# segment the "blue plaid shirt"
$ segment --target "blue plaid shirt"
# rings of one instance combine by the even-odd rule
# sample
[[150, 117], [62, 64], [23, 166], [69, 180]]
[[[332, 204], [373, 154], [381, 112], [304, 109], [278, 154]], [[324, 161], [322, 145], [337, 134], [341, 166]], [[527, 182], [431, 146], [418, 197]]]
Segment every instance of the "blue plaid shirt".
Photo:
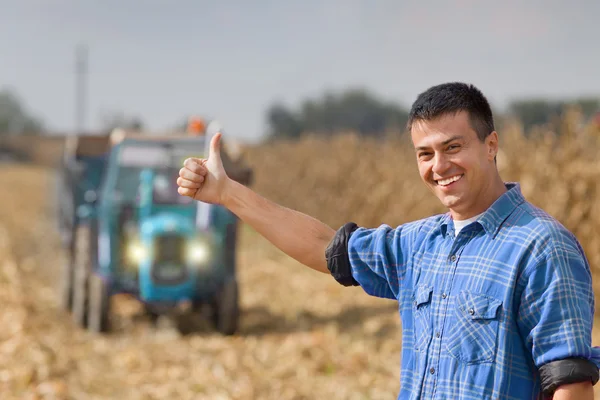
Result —
[[393, 229], [386, 225], [373, 229], [360, 228], [352, 233], [348, 242], [348, 253], [353, 277], [369, 295], [398, 300], [402, 325], [401, 384], [398, 399], [537, 399], [540, 391], [540, 381], [537, 369], [545, 363], [571, 357], [582, 357], [600, 365], [600, 350], [591, 346], [594, 303], [590, 267], [581, 246], [573, 235], [553, 218], [524, 199], [517, 183], [506, 183], [507, 191], [476, 221], [463, 228], [455, 238], [453, 221], [448, 213], [405, 224]]

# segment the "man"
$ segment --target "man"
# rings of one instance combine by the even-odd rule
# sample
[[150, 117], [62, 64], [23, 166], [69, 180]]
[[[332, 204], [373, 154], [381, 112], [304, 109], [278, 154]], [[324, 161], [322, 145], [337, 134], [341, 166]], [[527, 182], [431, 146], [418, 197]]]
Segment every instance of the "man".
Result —
[[408, 126], [415, 149], [421, 179], [448, 209], [448, 213], [404, 224], [394, 229], [386, 225], [373, 229], [360, 228], [350, 222], [336, 231], [311, 217], [275, 204], [228, 178], [222, 167], [219, 155], [220, 133], [214, 137], [208, 159], [187, 159], [180, 173], [178, 193], [196, 200], [224, 205], [289, 256], [318, 271], [330, 274], [343, 285], [360, 285], [369, 295], [399, 300], [403, 332], [401, 387], [398, 399], [536, 399], [543, 398], [588, 400], [593, 398], [592, 385], [597, 382], [600, 352], [591, 346], [594, 301], [589, 264], [576, 238], [553, 218], [524, 199], [517, 183], [503, 183], [496, 167], [498, 139], [488, 101], [476, 87], [461, 83], [448, 83], [432, 87], [418, 96], [411, 109]]

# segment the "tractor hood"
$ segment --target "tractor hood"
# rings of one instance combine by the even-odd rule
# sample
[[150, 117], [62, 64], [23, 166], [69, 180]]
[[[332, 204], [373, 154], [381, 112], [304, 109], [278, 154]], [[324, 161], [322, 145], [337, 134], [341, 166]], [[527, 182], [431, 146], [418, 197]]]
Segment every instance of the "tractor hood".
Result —
[[164, 212], [146, 218], [142, 221], [140, 226], [142, 234], [145, 237], [158, 235], [162, 234], [177, 233], [185, 235], [193, 235], [195, 232], [195, 227], [188, 217], [182, 216], [174, 213]]

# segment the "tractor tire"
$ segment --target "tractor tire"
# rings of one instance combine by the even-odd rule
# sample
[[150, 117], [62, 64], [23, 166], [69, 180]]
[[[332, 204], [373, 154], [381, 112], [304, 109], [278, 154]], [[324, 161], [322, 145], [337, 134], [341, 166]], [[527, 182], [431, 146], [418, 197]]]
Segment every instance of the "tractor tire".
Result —
[[73, 304], [73, 295], [74, 273], [74, 258], [72, 245], [68, 251], [66, 259], [62, 264], [60, 275], [59, 288], [59, 308], [65, 311], [71, 311]]
[[88, 291], [89, 285], [89, 278], [91, 273], [92, 263], [92, 231], [90, 225], [79, 225], [76, 229], [74, 241], [74, 268], [72, 318], [79, 327], [87, 328], [87, 316], [89, 295]]
[[213, 303], [214, 321], [216, 329], [219, 333], [229, 336], [235, 334], [238, 329], [240, 312], [239, 305], [239, 290], [237, 280], [233, 278], [225, 281], [215, 296]]
[[224, 259], [225, 269], [230, 276], [234, 276], [236, 272], [237, 256], [237, 231], [239, 223], [236, 219], [235, 223], [228, 224], [227, 227], [225, 239], [225, 255]]
[[95, 333], [107, 333], [110, 329], [110, 291], [108, 283], [99, 276], [95, 274], [91, 274], [89, 278], [89, 283], [87, 319], [88, 330]]

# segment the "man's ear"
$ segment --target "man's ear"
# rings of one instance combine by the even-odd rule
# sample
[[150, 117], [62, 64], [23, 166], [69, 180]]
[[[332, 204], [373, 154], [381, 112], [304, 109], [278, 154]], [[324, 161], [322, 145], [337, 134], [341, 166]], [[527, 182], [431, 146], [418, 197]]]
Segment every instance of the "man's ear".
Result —
[[497, 156], [499, 146], [498, 135], [496, 131], [493, 131], [493, 132], [489, 134], [485, 141], [488, 152], [488, 158], [490, 161], [496, 159], [496, 154]]

